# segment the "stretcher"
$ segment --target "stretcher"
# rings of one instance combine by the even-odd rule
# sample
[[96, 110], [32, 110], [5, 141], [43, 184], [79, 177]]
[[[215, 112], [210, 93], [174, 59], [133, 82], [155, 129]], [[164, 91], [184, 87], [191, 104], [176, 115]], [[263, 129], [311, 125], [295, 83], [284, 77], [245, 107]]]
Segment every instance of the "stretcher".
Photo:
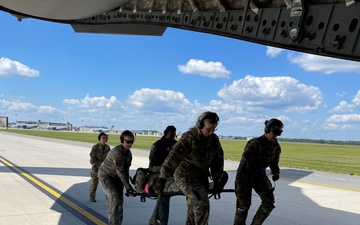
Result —
[[[166, 196], [170, 197], [175, 196], [184, 196], [184, 194], [176, 188], [176, 190], [172, 189], [169, 189], [173, 191], [166, 191], [166, 189], [164, 189], [165, 191], [158, 193], [156, 193], [153, 191], [150, 192], [148, 188], [148, 184], [146, 184], [146, 188], [139, 190], [143, 190], [145, 191], [135, 193], [131, 193], [131, 194], [128, 193], [124, 194], [128, 197], [132, 196], [133, 197], [140, 197], [141, 202], [145, 202], [147, 198], [152, 199], [156, 199], [162, 196]], [[210, 186], [208, 190], [209, 198], [214, 197], [214, 199], [220, 199], [221, 197], [221, 193], [234, 193], [236, 189], [224, 189], [225, 186], [228, 180], [228, 175], [226, 171], [224, 171], [221, 180], [221, 184], [220, 184], [222, 188], [220, 193], [215, 193], [214, 193], [212, 188], [213, 184], [208, 185]], [[137, 183], [135, 182], [136, 178], [134, 177], [135, 178], [131, 179], [133, 184]], [[194, 196], [196, 197], [196, 195], [194, 192]], [[172, 183], [174, 182], [169, 182]]]
[[[162, 196], [166, 196], [170, 197], [175, 196], [183, 196], [185, 195], [181, 192], [180, 191], [176, 192], [170, 192], [152, 193], [135, 193], [131, 195], [129, 194], [124, 194], [128, 197], [140, 197], [140, 201], [142, 202], [146, 202], [146, 198], [151, 199], [156, 199]], [[221, 193], [234, 193], [235, 191], [235, 189], [223, 189], [220, 193], [214, 194], [212, 190], [208, 190], [209, 198], [214, 197], [214, 199], [218, 199], [217, 200], [221, 198]]]

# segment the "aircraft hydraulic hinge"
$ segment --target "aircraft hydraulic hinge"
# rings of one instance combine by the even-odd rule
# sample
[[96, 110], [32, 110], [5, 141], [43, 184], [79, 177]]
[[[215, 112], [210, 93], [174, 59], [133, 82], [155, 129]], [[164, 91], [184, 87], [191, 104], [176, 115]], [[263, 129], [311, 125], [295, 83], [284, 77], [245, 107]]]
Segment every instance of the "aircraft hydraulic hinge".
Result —
[[302, 31], [302, 26], [305, 16], [305, 8], [306, 10], [305, 2], [302, 0], [293, 0], [292, 3], [290, 12], [289, 25], [289, 36], [292, 42], [297, 42], [299, 39], [300, 35]]

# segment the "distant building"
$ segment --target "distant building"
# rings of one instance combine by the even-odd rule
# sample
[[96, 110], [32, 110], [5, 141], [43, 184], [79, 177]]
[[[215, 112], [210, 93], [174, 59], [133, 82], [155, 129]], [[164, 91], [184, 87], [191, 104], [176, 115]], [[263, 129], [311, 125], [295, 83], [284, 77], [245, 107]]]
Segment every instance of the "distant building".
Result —
[[162, 133], [159, 132], [155, 130], [135, 130], [131, 132], [133, 132], [139, 134], [137, 135], [150, 136], [162, 136]]
[[8, 126], [8, 117], [4, 116], [0, 116], [0, 127], [8, 128], [9, 124]]

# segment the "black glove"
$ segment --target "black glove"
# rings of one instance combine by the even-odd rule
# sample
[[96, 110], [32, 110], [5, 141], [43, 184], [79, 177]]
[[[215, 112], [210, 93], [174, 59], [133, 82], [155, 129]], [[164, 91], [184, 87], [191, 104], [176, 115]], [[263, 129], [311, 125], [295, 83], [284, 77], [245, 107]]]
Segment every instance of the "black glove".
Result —
[[165, 186], [166, 180], [167, 179], [162, 178], [158, 178], [155, 183], [154, 182], [153, 188], [156, 193], [158, 193], [162, 192]]
[[277, 174], [273, 174], [272, 179], [274, 181], [280, 180], [279, 179], [279, 173], [275, 173]]
[[214, 182], [213, 191], [213, 193], [214, 195], [219, 194], [222, 192], [223, 188], [220, 182]]
[[221, 195], [220, 195], [223, 189], [223, 184], [222, 186], [221, 182], [214, 182], [213, 185], [212, 193], [214, 197], [214, 199], [218, 200], [219, 199], [221, 198]]
[[132, 187], [128, 189], [127, 189], [125, 194], [127, 197], [132, 196], [132, 197], [136, 197], [136, 192]]

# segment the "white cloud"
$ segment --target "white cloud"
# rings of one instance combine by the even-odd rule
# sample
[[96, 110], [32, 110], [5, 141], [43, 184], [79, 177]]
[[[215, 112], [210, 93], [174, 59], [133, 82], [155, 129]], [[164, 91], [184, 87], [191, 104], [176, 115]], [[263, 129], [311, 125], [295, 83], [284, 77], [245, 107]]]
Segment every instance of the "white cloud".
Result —
[[184, 93], [177, 92], [170, 90], [152, 89], [145, 88], [136, 91], [128, 98], [128, 102], [134, 106], [137, 110], [141, 110], [157, 112], [167, 112], [171, 113], [178, 112], [178, 113], [183, 112], [189, 112], [193, 105], [188, 99], [186, 99]]
[[[350, 112], [354, 112], [357, 106], [360, 106], [360, 90], [359, 90], [352, 100], [353, 104], [351, 104], [346, 101], [341, 101], [337, 106], [330, 110], [329, 111], [329, 112], [336, 113], [344, 112], [346, 113]], [[350, 115], [344, 115], [347, 117]], [[355, 114], [350, 114], [353, 115], [357, 115]]]
[[8, 108], [8, 110], [14, 110], [25, 111], [29, 111], [33, 110], [37, 108], [36, 106], [28, 102], [11, 102]]
[[329, 111], [332, 112], [352, 112], [355, 107], [353, 104], [349, 104], [345, 101], [341, 101], [338, 106], [337, 106], [331, 110]]
[[38, 106], [31, 103], [25, 101], [21, 99], [17, 99], [13, 101], [6, 100], [4, 99], [0, 99], [0, 105], [1, 113], [10, 117], [10, 123], [11, 121], [20, 120], [31, 120], [35, 121], [40, 120], [49, 119], [49, 117], [55, 119], [59, 118], [59, 116], [64, 114], [65, 113], [51, 106]]
[[[310, 119], [308, 121], [295, 119], [296, 115], [285, 111], [299, 109], [295, 113], [310, 111], [322, 104], [322, 95], [318, 89], [301, 83], [297, 80], [289, 77], [256, 77], [248, 76], [243, 79], [235, 81], [227, 87], [223, 87], [219, 92], [225, 95], [222, 100], [214, 99], [204, 103], [196, 101], [190, 102], [183, 93], [170, 90], [144, 88], [133, 92], [126, 100], [125, 107], [116, 97], [92, 96], [87, 95], [81, 99], [64, 99], [63, 103], [68, 109], [61, 111], [51, 106], [36, 106], [24, 101], [9, 101], [0, 99], [0, 108], [3, 112], [14, 120], [16, 112], [18, 120], [67, 121], [77, 126], [88, 125], [100, 125], [110, 127], [114, 124], [116, 129], [152, 129], [160, 131], [171, 124], [177, 127], [179, 132], [183, 132], [195, 124], [197, 117], [203, 112], [208, 110], [217, 112], [221, 122], [219, 126], [218, 134], [248, 136], [257, 136], [262, 134], [264, 127], [264, 121], [271, 118], [277, 118], [283, 121], [285, 129], [283, 137], [310, 138], [313, 132], [329, 131], [334, 132], [338, 129], [350, 128], [353, 132], [357, 129], [354, 122], [360, 122], [360, 115], [355, 114], [341, 115], [334, 115], [326, 121], [322, 120], [317, 121]], [[13, 111], [7, 110], [12, 107]], [[239, 90], [239, 92], [232, 91]]]
[[352, 101], [356, 106], [360, 106], [360, 90], [359, 90]]
[[321, 56], [310, 54], [302, 54], [304, 53], [298, 54], [292, 53], [288, 55], [288, 59], [293, 63], [298, 64], [302, 68], [307, 71], [312, 72], [322, 72], [326, 74], [337, 73], [343, 73], [347, 72], [360, 73], [360, 63], [356, 62]]
[[36, 70], [32, 69], [27, 66], [22, 64], [19, 62], [10, 60], [10, 59], [2, 57], [1, 59], [0, 57], [0, 77], [15, 77], [19, 78], [24, 77], [36, 77], [40, 76], [40, 74], [38, 70]]
[[284, 115], [279, 115], [281, 116], [275, 117], [280, 120], [284, 123], [284, 122], [288, 122], [292, 121], [288, 116]]
[[336, 123], [353, 122], [360, 122], [360, 114], [344, 114], [342, 115], [337, 114], [333, 115], [325, 121], [330, 122]]
[[37, 110], [38, 113], [45, 113], [52, 114], [57, 112], [61, 112], [55, 108], [51, 106], [39, 106]]
[[3, 109], [10, 107], [8, 106], [11, 105], [11, 102], [8, 101], [4, 99], [0, 99], [0, 108]]
[[322, 130], [326, 132], [327, 131], [333, 131], [335, 132], [340, 130], [344, 131], [357, 132], [358, 128], [350, 124], [346, 124], [334, 123], [331, 122], [327, 123], [326, 122], [322, 124], [321, 125]]
[[104, 125], [104, 121], [111, 123], [119, 122], [127, 110], [127, 107], [123, 106], [121, 102], [114, 96], [107, 98], [103, 96], [98, 96], [90, 97], [88, 93], [83, 99], [65, 99], [61, 102], [67, 106], [66, 117], [68, 121], [84, 121], [88, 124]]
[[97, 110], [98, 109], [102, 109], [121, 108], [122, 106], [121, 104], [115, 96], [111, 96], [110, 98], [107, 98], [103, 96], [97, 97], [98, 96], [92, 97], [90, 97], [88, 93], [85, 98], [81, 99], [65, 99], [64, 98], [63, 103], [70, 106], [74, 108], [87, 109], [93, 109]]
[[267, 46], [266, 56], [269, 56], [270, 58], [274, 58], [278, 56], [283, 50], [284, 52], [284, 49], [277, 48], [273, 47]]
[[192, 59], [190, 59], [187, 63], [186, 65], [178, 65], [178, 67], [179, 71], [185, 74], [197, 74], [208, 77], [213, 78], [228, 78], [231, 73], [231, 71], [229, 71], [223, 66], [221, 62], [214, 62], [212, 61], [206, 62], [202, 60]]
[[332, 123], [326, 123], [322, 124], [323, 131], [324, 129], [325, 131], [328, 130], [334, 130], [338, 129], [339, 125], [338, 127], [338, 124]]
[[337, 91], [336, 96], [344, 97], [347, 93], [344, 91], [340, 93], [339, 94]]
[[218, 92], [218, 96], [224, 99], [226, 103], [234, 104], [249, 111], [261, 111], [265, 109], [268, 110], [283, 111], [303, 113], [318, 109], [322, 103], [323, 99], [322, 94], [317, 87], [306, 85], [293, 78], [280, 76], [278, 77], [256, 77], [248, 75], [244, 79], [236, 80], [228, 86], [225, 86]]

